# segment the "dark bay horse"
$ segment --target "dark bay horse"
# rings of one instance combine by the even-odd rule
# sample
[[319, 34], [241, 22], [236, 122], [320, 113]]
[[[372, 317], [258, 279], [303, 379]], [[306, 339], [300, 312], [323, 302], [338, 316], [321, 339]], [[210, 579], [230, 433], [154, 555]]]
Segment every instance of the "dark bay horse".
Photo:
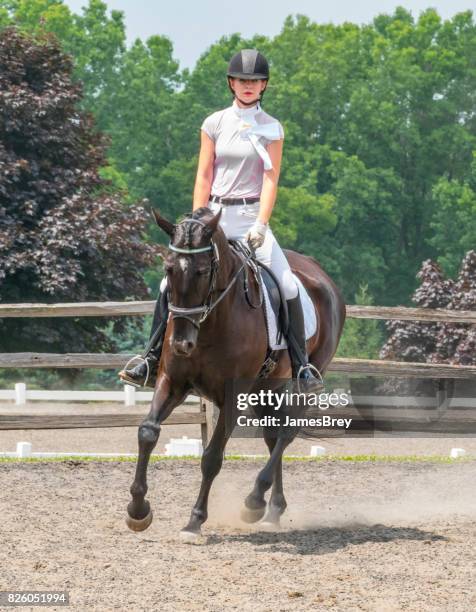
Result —
[[[147, 528], [153, 519], [150, 504], [145, 498], [148, 489], [146, 475], [149, 458], [158, 440], [161, 424], [191, 391], [208, 399], [219, 408], [219, 417], [212, 437], [201, 459], [202, 484], [188, 524], [180, 533], [184, 539], [197, 537], [207, 517], [208, 498], [212, 483], [221, 469], [226, 444], [230, 434], [225, 426], [225, 381], [231, 379], [255, 379], [266, 357], [268, 342], [263, 311], [259, 308], [251, 308], [243, 290], [243, 283], [236, 281], [243, 274], [241, 258], [230, 248], [227, 238], [219, 225], [221, 211], [215, 215], [204, 206], [176, 225], [154, 212], [157, 223], [170, 237], [169, 251], [164, 262], [169, 290], [169, 319], [159, 365], [157, 381], [150, 410], [138, 430], [139, 453], [134, 481], [130, 489], [132, 500], [128, 505], [126, 522], [132, 530], [141, 531]], [[306, 288], [314, 304], [318, 322], [316, 333], [307, 342], [309, 360], [321, 373], [325, 372], [336, 351], [345, 319], [345, 305], [337, 287], [313, 258], [290, 251], [285, 251], [289, 264]], [[293, 438], [269, 437], [265, 433], [264, 438], [270, 453], [269, 460], [257, 476], [253, 489], [245, 500], [242, 518], [248, 522], [256, 522], [264, 516], [265, 523], [277, 524], [286, 507], [282, 479], [282, 454]], [[272, 378], [291, 378], [291, 365], [288, 350], [282, 350]], [[266, 515], [265, 493], [272, 487]], [[259, 291], [254, 283], [253, 288], [257, 297]]]

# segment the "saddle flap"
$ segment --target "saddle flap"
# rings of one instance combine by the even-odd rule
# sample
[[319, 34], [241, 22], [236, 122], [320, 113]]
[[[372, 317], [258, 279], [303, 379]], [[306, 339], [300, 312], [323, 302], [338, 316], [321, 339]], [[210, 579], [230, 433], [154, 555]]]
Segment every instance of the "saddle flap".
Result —
[[[279, 345], [283, 341], [283, 337], [287, 332], [289, 322], [287, 304], [278, 281], [272, 270], [257, 258], [254, 252], [250, 249], [249, 245], [239, 240], [228, 239], [229, 244], [247, 266], [250, 272], [254, 274], [261, 286], [259, 291], [267, 297], [263, 301], [262, 306], [266, 322], [266, 327], [268, 335], [268, 343], [270, 347], [276, 344]], [[269, 334], [270, 330], [273, 326], [268, 319], [270, 314], [267, 310], [266, 301], [271, 304], [273, 315], [275, 322], [276, 334], [276, 338], [271, 338]]]
[[[280, 288], [275, 278], [272, 276], [267, 267], [260, 265], [260, 273], [261, 281], [264, 285], [275, 317], [277, 322], [277, 332], [276, 343], [280, 344], [287, 325], [287, 306], [286, 301], [282, 299]], [[265, 310], [265, 316], [266, 314], [266, 307]]]

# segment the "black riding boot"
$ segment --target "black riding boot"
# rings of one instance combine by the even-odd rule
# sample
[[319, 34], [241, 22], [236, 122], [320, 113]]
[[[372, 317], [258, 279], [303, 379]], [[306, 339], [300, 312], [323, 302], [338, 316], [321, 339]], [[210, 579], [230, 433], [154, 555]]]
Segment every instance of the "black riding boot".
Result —
[[[288, 348], [292, 365], [292, 377], [298, 379], [300, 385], [303, 391], [316, 393], [324, 387], [319, 371], [313, 365], [309, 363], [307, 354], [303, 311], [299, 295], [297, 297], [287, 300], [288, 311], [289, 315], [289, 326], [287, 338], [288, 344]], [[319, 379], [313, 374], [312, 369], [319, 374]]]
[[155, 307], [149, 342], [143, 353], [135, 359], [142, 360], [135, 367], [123, 370], [119, 373], [119, 377], [126, 383], [139, 387], [146, 386], [154, 388], [156, 383], [158, 367], [162, 350], [163, 341], [167, 325], [168, 313], [167, 292], [166, 290], [159, 294]]

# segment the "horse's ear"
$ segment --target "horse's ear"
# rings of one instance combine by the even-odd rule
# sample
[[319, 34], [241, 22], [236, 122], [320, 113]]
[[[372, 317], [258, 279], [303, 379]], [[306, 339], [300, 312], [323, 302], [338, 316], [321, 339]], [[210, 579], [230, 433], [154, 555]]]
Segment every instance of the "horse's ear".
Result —
[[166, 232], [169, 236], [173, 235], [175, 228], [174, 224], [169, 221], [160, 215], [158, 211], [152, 208], [152, 212], [156, 222], [159, 227]]
[[165, 260], [169, 252], [167, 247], [163, 245], [159, 244], [157, 244], [156, 246], [155, 244], [159, 257], [163, 260]]
[[212, 234], [216, 231], [221, 215], [222, 211], [221, 207], [219, 211], [216, 215], [215, 215], [208, 221], [204, 221], [210, 230]]

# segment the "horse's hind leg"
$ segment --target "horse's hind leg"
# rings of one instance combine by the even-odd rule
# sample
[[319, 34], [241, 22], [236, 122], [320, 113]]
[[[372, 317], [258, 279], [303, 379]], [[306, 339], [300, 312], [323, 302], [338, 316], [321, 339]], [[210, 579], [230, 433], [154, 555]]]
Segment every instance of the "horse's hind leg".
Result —
[[229, 437], [226, 431], [224, 410], [223, 407], [220, 411], [217, 423], [211, 439], [202, 456], [201, 464], [202, 478], [201, 486], [197, 500], [192, 510], [189, 522], [182, 530], [180, 534], [182, 539], [187, 540], [192, 540], [197, 538], [201, 532], [201, 525], [208, 519], [208, 500], [209, 494], [213, 481], [220, 471], [223, 461], [225, 447]]
[[[266, 509], [266, 501], [264, 495], [274, 482], [279, 468], [279, 474], [278, 479], [282, 479], [282, 456], [285, 449], [292, 441], [295, 436], [291, 437], [280, 437], [278, 436], [270, 457], [264, 468], [260, 471], [256, 479], [254, 487], [252, 491], [245, 500], [241, 513], [242, 520], [249, 523], [253, 523], [258, 521], [264, 516]], [[282, 494], [282, 480], [278, 480], [278, 487], [276, 491], [277, 496], [280, 489]], [[278, 502], [277, 507], [280, 507]]]
[[158, 380], [151, 406], [149, 413], [139, 427], [138, 434], [139, 451], [134, 481], [130, 489], [132, 501], [128, 504], [126, 522], [129, 528], [135, 531], [142, 531], [148, 528], [152, 521], [152, 513], [149, 502], [145, 498], [148, 489], [147, 482], [147, 469], [150, 456], [159, 438], [161, 422], [167, 418], [175, 407], [181, 403], [185, 394], [183, 391], [173, 390], [173, 385], [168, 377], [163, 376]]
[[[279, 527], [280, 521], [280, 517], [284, 512], [287, 506], [286, 500], [284, 496], [282, 474], [282, 455], [277, 462], [273, 482], [270, 499], [266, 511], [266, 513], [260, 524], [263, 527], [269, 526], [274, 528]], [[268, 447], [270, 455], [271, 455], [276, 443], [276, 437], [269, 437], [264, 432], [264, 440]]]

